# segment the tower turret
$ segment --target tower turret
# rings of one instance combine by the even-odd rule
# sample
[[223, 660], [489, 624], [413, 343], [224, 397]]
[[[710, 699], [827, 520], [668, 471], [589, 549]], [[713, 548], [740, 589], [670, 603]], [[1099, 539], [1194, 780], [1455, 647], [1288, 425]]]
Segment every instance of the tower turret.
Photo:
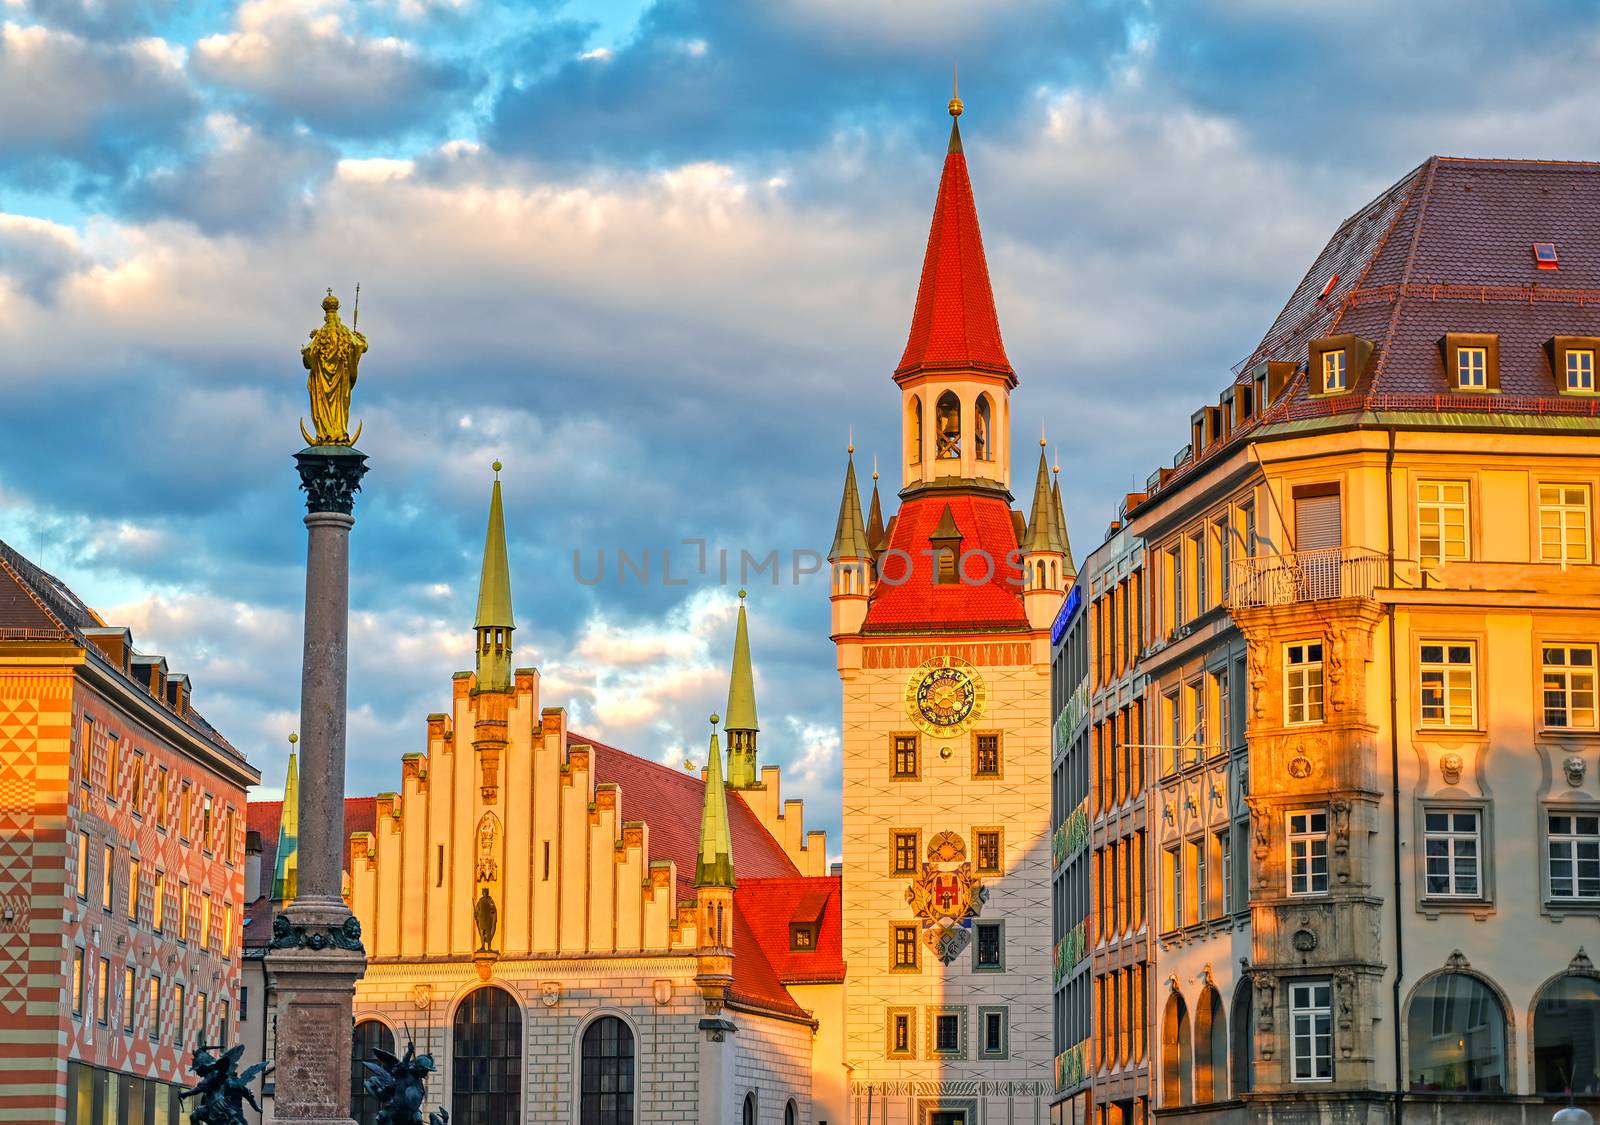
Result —
[[728, 699], [723, 724], [728, 740], [728, 787], [735, 789], [748, 789], [759, 785], [757, 753], [758, 726], [745, 605], [746, 592], [741, 588]]
[[1048, 627], [1058, 609], [1066, 584], [1065, 570], [1066, 550], [1062, 534], [1063, 523], [1058, 514], [1042, 437], [1040, 458], [1032, 506], [1027, 529], [1022, 542], [1023, 596], [1025, 611], [1031, 625], [1036, 628]]
[[694, 881], [697, 895], [697, 982], [710, 1015], [719, 1013], [733, 974], [733, 894], [735, 885], [730, 822], [721, 766], [721, 752], [716, 731], [718, 716], [710, 716], [712, 726], [705, 779], [701, 829]]
[[1067, 579], [1072, 579], [1077, 575], [1065, 519], [1059, 481], [1060, 477], [1059, 459], [1053, 467], [1052, 497], [1056, 524], [1060, 542], [1064, 555], [1063, 575]]
[[499, 472], [502, 466], [498, 460], [492, 465], [495, 472], [483, 558], [475, 623], [476, 645], [476, 688], [477, 692], [508, 691], [512, 688], [512, 636], [514, 624]]
[[873, 580], [873, 555], [862, 514], [853, 462], [853, 444], [847, 448], [847, 469], [835, 535], [829, 557], [832, 568], [832, 631], [836, 635], [858, 631], [865, 618]]
[[294, 748], [299, 736], [290, 734], [291, 749], [287, 766], [274, 867], [271, 898], [275, 903], [288, 904], [297, 897], [299, 797], [297, 756]]
[[872, 476], [872, 491], [866, 523], [867, 544], [876, 558], [885, 546], [885, 526], [883, 518], [878, 484], [879, 476], [875, 455]]

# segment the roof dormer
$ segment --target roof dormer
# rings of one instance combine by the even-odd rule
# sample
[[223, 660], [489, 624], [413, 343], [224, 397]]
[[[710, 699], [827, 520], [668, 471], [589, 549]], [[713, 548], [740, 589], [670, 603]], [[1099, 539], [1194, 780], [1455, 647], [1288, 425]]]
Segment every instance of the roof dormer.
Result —
[[1365, 375], [1374, 350], [1374, 342], [1352, 334], [1340, 334], [1311, 340], [1308, 347], [1308, 392], [1313, 395], [1331, 395], [1347, 393], [1354, 389]]
[[1451, 389], [1472, 392], [1496, 392], [1500, 391], [1499, 338], [1497, 333], [1446, 333], [1440, 340], [1439, 345], [1446, 379]]
[[1557, 392], [1564, 395], [1593, 395], [1597, 393], [1597, 362], [1600, 358], [1600, 337], [1574, 336], [1555, 336], [1548, 341], [1545, 346]]

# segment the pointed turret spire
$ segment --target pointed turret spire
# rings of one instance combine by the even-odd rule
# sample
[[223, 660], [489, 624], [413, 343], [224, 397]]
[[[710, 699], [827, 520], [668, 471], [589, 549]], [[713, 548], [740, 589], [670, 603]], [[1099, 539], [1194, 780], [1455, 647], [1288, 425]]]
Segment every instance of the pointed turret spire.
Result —
[[1034, 495], [1026, 536], [1023, 545], [1024, 550], [1030, 553], [1064, 553], [1064, 546], [1062, 542], [1052, 495], [1050, 471], [1044, 447], [1044, 439], [1041, 437], [1041, 448]]
[[[958, 123], [954, 119], [936, 203], [907, 346], [894, 375], [898, 380], [926, 369], [972, 368], [1015, 378], [1003, 345]], [[958, 118], [965, 107], [957, 94], [948, 104], [952, 119]]]
[[876, 457], [874, 457], [874, 468], [872, 474], [872, 492], [866, 524], [866, 535], [869, 548], [875, 555], [883, 549], [885, 538], [885, 529], [878, 487], [879, 473], [876, 466]]
[[511, 636], [515, 626], [513, 617], [509, 570], [499, 472], [503, 466], [497, 459], [492, 466], [495, 472], [481, 573], [479, 594], [474, 628], [477, 634], [477, 691], [503, 691], [511, 689]]
[[290, 734], [291, 749], [287, 766], [275, 860], [271, 897], [272, 901], [287, 904], [297, 897], [298, 847], [298, 820], [299, 804], [297, 759], [294, 747], [298, 740], [297, 734]]
[[719, 716], [711, 715], [712, 728], [704, 787], [704, 798], [700, 839], [694, 882], [694, 887], [734, 887], [731, 828], [721, 765], [721, 752], [716, 731]]
[[740, 589], [734, 649], [724, 727], [728, 737], [728, 787], [736, 789], [749, 789], [759, 782], [757, 744], [758, 725], [745, 604], [746, 591]]
[[1059, 459], [1053, 466], [1054, 479], [1052, 485], [1052, 496], [1055, 522], [1060, 543], [1065, 556], [1064, 573], [1070, 576], [1075, 575], [1076, 569], [1066, 525], [1060, 487], [1060, 472]]
[[872, 556], [864, 524], [853, 462], [853, 444], [848, 449], [845, 483], [834, 540], [829, 556], [829, 562], [837, 562], [843, 559], [866, 559]]

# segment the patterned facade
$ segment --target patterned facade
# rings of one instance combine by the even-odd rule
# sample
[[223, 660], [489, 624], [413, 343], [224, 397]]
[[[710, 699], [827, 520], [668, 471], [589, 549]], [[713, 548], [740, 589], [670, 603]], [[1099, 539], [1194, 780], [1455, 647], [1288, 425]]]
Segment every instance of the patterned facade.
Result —
[[1088, 1120], [1093, 1102], [1089, 1090], [1093, 1075], [1092, 1013], [1095, 978], [1092, 972], [1090, 943], [1095, 918], [1090, 840], [1091, 729], [1089, 699], [1090, 613], [1082, 591], [1092, 558], [1085, 561], [1052, 628], [1052, 705], [1055, 716], [1052, 745], [1051, 825], [1054, 1049], [1056, 1053], [1051, 1125], [1077, 1125]]
[[0, 542], [0, 919], [0, 1031], [8, 1048], [0, 1055], [0, 1118], [48, 1122], [177, 1121], [177, 1085], [187, 1077], [185, 1052], [202, 1033], [209, 1042], [237, 1037], [245, 788], [259, 779], [252, 766], [192, 707], [188, 677], [169, 673], [163, 659], [136, 653], [127, 630], [106, 625], [61, 583]]

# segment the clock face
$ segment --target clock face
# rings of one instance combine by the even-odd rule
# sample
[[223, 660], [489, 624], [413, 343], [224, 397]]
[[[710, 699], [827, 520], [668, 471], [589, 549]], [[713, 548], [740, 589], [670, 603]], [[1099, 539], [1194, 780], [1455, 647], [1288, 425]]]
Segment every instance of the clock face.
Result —
[[922, 665], [913, 674], [908, 684], [906, 695], [908, 715], [921, 730], [936, 737], [953, 737], [965, 731], [981, 716], [986, 695], [982, 680], [969, 664], [953, 658], [938, 658]]

